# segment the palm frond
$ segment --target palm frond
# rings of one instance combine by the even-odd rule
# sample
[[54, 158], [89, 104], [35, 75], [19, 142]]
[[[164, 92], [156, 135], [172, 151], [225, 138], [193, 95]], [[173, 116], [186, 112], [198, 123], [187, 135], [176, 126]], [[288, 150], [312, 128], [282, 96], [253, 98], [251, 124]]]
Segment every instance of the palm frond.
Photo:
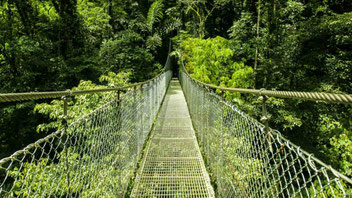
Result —
[[177, 18], [174, 18], [172, 21], [168, 22], [165, 23], [162, 28], [157, 31], [161, 37], [162, 36], [163, 36], [168, 34], [174, 30], [175, 30], [181, 26], [182, 24], [182, 23], [181, 19]]
[[159, 22], [163, 17], [163, 9], [164, 7], [163, 0], [158, 0], [154, 2], [149, 9], [147, 17], [147, 22], [146, 20], [148, 27], [149, 31], [152, 32], [154, 23]]

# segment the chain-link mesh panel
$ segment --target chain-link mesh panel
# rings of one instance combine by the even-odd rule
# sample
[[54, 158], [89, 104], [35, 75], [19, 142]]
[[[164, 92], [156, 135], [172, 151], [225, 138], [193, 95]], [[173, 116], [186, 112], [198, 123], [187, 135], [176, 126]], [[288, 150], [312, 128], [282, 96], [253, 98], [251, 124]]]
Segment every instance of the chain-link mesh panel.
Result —
[[123, 197], [127, 189], [129, 181], [135, 170], [142, 147], [155, 119], [171, 77], [171, 70], [157, 78], [140, 87], [131, 89], [122, 95], [120, 100], [114, 98], [109, 102], [87, 115], [77, 120], [65, 128], [57, 131], [16, 152], [11, 156], [0, 161], [0, 197]]
[[180, 80], [184, 91], [198, 139], [206, 162], [215, 185], [216, 192], [219, 197], [256, 197], [260, 198], [269, 197], [352, 197], [352, 191], [351, 180], [324, 164], [283, 137], [277, 132], [270, 129], [270, 132], [265, 132], [264, 126], [232, 105], [226, 102], [220, 97], [210, 90], [192, 79], [186, 74], [180, 71]]

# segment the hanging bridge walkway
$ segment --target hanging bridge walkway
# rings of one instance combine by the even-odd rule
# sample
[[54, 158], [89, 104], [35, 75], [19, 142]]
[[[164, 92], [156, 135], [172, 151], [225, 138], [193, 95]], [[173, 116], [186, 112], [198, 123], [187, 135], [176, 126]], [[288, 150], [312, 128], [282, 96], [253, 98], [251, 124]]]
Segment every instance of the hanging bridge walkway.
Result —
[[[241, 197], [245, 198], [300, 197], [352, 197], [352, 180], [348, 178], [283, 137], [280, 133], [257, 121], [224, 100], [214, 92], [214, 88], [266, 96], [348, 103], [352, 102], [352, 95], [296, 92], [286, 92], [259, 90], [223, 88], [205, 84], [194, 79], [184, 70], [179, 71], [179, 80], [171, 79], [172, 71], [166, 70], [154, 78], [142, 83], [133, 84], [125, 87], [93, 90], [8, 94], [0, 94], [0, 102], [18, 101], [62, 97], [64, 126], [55, 132], [0, 160], [0, 197], [152, 197], [166, 198], [171, 197]], [[68, 98], [74, 98], [97, 93], [105, 93], [109, 101], [90, 113], [75, 120], [68, 120], [71, 107], [68, 102]], [[265, 97], [262, 107], [265, 111]]]
[[206, 171], [193, 128], [185, 99], [178, 80], [172, 80], [166, 95], [155, 125], [150, 142], [147, 147], [146, 152], [141, 165], [139, 173], [137, 175], [131, 197], [172, 197], [176, 196], [181, 197], [214, 197], [214, 193], [210, 183], [210, 179]]

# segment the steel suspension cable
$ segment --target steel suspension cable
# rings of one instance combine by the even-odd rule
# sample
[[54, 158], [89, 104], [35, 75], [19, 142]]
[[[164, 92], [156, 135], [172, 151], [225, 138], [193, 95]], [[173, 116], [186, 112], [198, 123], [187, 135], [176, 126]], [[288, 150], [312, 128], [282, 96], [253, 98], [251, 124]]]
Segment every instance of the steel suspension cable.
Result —
[[158, 75], [153, 78], [143, 82], [136, 83], [129, 85], [121, 87], [113, 88], [98, 89], [82, 90], [73, 91], [69, 90], [65, 91], [61, 91], [41, 92], [36, 92], [14, 93], [10, 93], [0, 94], [0, 102], [7, 102], [22, 101], [31, 100], [55, 98], [66, 97], [89, 94], [97, 93], [110, 92], [122, 90], [127, 90], [125, 89], [141, 86], [146, 84], [156, 79], [162, 75], [167, 70], [162, 70]]
[[257, 89], [235, 88], [231, 88], [213, 85], [202, 82], [192, 77], [188, 72], [185, 67], [183, 61], [181, 56], [182, 70], [194, 81], [203, 86], [205, 86], [214, 89], [218, 89], [224, 91], [252, 94], [283, 98], [296, 99], [315, 101], [322, 101], [334, 103], [337, 103], [352, 104], [352, 95], [350, 94], [339, 94], [319, 92], [311, 92], [289, 91], [281, 91], [273, 90]]

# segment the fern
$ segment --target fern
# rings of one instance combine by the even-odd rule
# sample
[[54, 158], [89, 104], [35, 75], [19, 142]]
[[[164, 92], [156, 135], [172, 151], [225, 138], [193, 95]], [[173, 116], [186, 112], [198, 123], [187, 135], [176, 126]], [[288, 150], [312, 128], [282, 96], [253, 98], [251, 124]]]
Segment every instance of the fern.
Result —
[[154, 23], [159, 22], [160, 22], [163, 17], [163, 9], [164, 7], [163, 0], [158, 0], [154, 2], [149, 9], [147, 17], [147, 23], [149, 32], [151, 32], [152, 34], [153, 28]]
[[158, 29], [157, 31], [160, 36], [166, 35], [180, 27], [182, 24], [181, 19], [177, 18], [174, 18], [173, 21], [167, 22], [165, 24], [162, 28]]
[[147, 41], [146, 39], [146, 44], [147, 48], [151, 49], [152, 50], [156, 50], [156, 48], [161, 46], [162, 44], [162, 38], [157, 34], [152, 35], [154, 36], [148, 36]]

